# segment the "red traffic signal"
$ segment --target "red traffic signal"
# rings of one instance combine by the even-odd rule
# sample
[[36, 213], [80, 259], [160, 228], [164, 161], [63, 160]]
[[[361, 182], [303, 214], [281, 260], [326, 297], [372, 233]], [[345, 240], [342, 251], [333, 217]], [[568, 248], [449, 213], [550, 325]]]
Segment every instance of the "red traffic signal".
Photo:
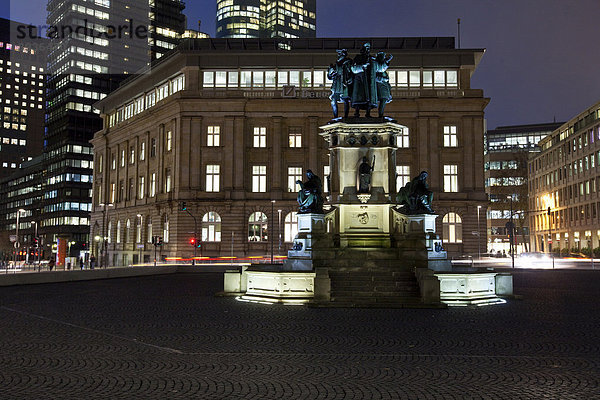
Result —
[[196, 242], [196, 239], [194, 238], [190, 238], [189, 241], [190, 245], [195, 246]]

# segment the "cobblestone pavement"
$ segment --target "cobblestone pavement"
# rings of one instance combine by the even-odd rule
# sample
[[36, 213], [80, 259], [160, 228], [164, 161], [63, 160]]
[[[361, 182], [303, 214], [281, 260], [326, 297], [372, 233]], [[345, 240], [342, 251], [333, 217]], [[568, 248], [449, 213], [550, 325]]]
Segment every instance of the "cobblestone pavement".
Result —
[[322, 399], [600, 399], [600, 316], [598, 311], [600, 271], [519, 271], [515, 277], [516, 290], [525, 297], [501, 306], [439, 310], [405, 309], [316, 309], [294, 306], [271, 306], [238, 302], [231, 298], [212, 297], [222, 286], [221, 274], [189, 274], [4, 288], [0, 289], [0, 399]]

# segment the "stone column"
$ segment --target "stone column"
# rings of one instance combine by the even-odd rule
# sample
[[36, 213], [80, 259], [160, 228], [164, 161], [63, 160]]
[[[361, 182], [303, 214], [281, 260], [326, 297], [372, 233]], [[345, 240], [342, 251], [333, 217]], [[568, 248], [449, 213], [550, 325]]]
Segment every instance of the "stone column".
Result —
[[284, 134], [282, 124], [284, 119], [280, 116], [276, 116], [272, 118], [271, 142], [272, 152], [272, 169], [273, 173], [271, 174], [271, 191], [273, 199], [280, 199], [282, 196], [282, 176], [284, 169], [281, 164], [282, 152], [286, 142], [284, 138]]

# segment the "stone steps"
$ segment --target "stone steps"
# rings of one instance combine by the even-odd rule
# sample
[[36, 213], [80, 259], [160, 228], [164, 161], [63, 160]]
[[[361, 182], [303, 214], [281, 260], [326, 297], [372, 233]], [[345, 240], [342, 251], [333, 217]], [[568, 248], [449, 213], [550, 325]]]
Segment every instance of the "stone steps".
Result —
[[385, 268], [388, 260], [380, 260], [375, 266], [331, 268], [329, 270], [329, 276], [331, 280], [331, 303], [348, 306], [394, 306], [417, 305], [421, 304], [419, 285], [413, 272], [406, 269]]

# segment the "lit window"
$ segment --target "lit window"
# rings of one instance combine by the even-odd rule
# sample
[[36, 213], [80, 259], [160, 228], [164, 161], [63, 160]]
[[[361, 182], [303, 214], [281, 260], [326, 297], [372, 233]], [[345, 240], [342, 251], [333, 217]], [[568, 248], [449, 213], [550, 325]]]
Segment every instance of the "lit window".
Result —
[[287, 214], [284, 221], [284, 239], [286, 243], [292, 243], [298, 233], [298, 221], [296, 212], [292, 212]]
[[457, 127], [453, 125], [449, 126], [444, 126], [443, 129], [444, 143], [444, 147], [456, 147], [458, 146], [457, 135]]
[[172, 185], [171, 184], [171, 169], [169, 168], [168, 167], [165, 171], [165, 192], [169, 193], [170, 192], [171, 192]]
[[144, 176], [140, 176], [139, 179], [139, 190], [138, 195], [139, 199], [143, 199], [144, 198], [145, 182], [145, 178]]
[[220, 146], [220, 126], [209, 126], [208, 128], [207, 141], [207, 146], [212, 147], [216, 147]]
[[202, 221], [202, 242], [221, 242], [221, 219], [219, 215], [215, 212], [211, 211], [203, 216]]
[[410, 182], [411, 178], [410, 177], [410, 166], [404, 165], [399, 165], [401, 166], [396, 166], [396, 190], [403, 188], [406, 184]]
[[324, 166], [324, 172], [323, 177], [324, 175], [324, 181], [323, 183], [324, 187], [324, 191], [325, 193], [329, 193], [330, 191], [330, 167], [331, 166], [328, 165]]
[[166, 136], [166, 151], [171, 151], [172, 149], [172, 131], [167, 131]]
[[252, 175], [252, 192], [266, 192], [266, 166], [253, 166]]
[[266, 147], [266, 127], [255, 127], [254, 129], [253, 142], [253, 147], [258, 148], [262, 148]]
[[219, 192], [220, 188], [219, 186], [220, 180], [220, 165], [206, 165], [206, 192]]
[[399, 134], [396, 139], [397, 139], [397, 147], [400, 148], [409, 148], [410, 146], [410, 142], [409, 129], [407, 128], [402, 128]]
[[140, 161], [144, 161], [145, 159], [145, 142], [141, 142], [140, 147]]
[[268, 229], [267, 218], [265, 214], [261, 212], [255, 212], [250, 215], [249, 222], [248, 241], [253, 242], [259, 242], [268, 240], [268, 235], [267, 237]]
[[301, 129], [299, 128], [290, 128], [289, 135], [288, 134], [289, 143], [289, 147], [294, 148], [298, 148], [302, 147], [302, 136]]
[[444, 192], [458, 192], [458, 165], [444, 165]]
[[124, 167], [125, 165], [125, 150], [122, 150], [121, 155], [121, 167]]
[[447, 214], [443, 218], [443, 243], [462, 243], [462, 218], [457, 214], [452, 212]]
[[151, 198], [155, 197], [156, 193], [156, 173], [152, 173], [151, 175], [150, 190], [150, 196]]
[[288, 192], [297, 192], [300, 190], [300, 186], [297, 182], [298, 180], [302, 181], [302, 168], [300, 167], [288, 167]]

